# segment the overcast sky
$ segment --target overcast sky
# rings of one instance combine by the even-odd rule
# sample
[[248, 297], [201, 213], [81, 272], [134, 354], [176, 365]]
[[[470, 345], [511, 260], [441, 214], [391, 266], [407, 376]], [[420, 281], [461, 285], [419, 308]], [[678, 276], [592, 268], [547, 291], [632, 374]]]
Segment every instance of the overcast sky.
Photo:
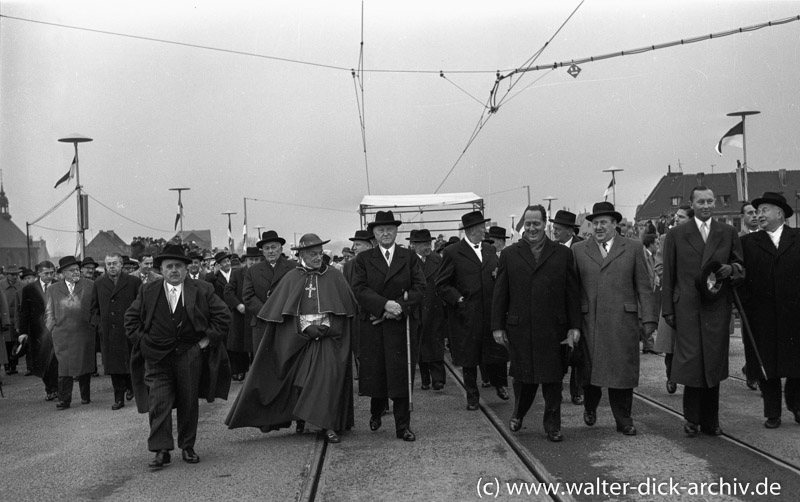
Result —
[[[325, 210], [248, 200], [248, 224], [254, 237], [256, 224], [276, 230], [289, 241], [308, 231], [340, 243], [359, 229], [358, 204], [368, 192], [356, 94], [349, 68], [358, 67], [362, 2], [342, 0], [332, 2], [1, 2], [1, 15], [253, 54], [244, 55], [10, 19], [0, 18], [0, 164], [14, 222], [23, 229], [69, 192], [76, 182], [52, 188], [72, 162], [72, 146], [56, 140], [76, 132], [95, 139], [79, 146], [81, 182], [90, 195], [131, 220], [159, 230], [152, 230], [123, 219], [91, 200], [87, 242], [100, 230], [114, 229], [127, 241], [138, 234], [170, 238], [176, 210], [175, 186], [192, 187], [184, 195], [185, 229], [211, 229], [215, 246], [225, 246], [227, 220], [222, 211], [233, 210], [234, 235], [241, 240], [244, 197], [329, 208]], [[747, 120], [748, 162], [757, 171], [798, 168], [800, 21], [724, 38], [585, 64], [576, 80], [563, 69], [526, 73], [459, 161], [440, 192], [474, 192], [486, 198], [486, 215], [507, 228], [526, 203], [526, 184], [534, 203], [553, 195], [553, 210], [564, 207], [579, 213], [601, 199], [610, 177], [601, 170], [618, 166], [617, 207], [628, 219], [670, 165], [687, 173], [732, 171], [743, 151], [730, 146], [720, 158], [712, 147], [738, 121], [725, 113], [754, 108], [762, 113]], [[579, 3], [575, 1], [368, 1], [364, 2], [364, 97], [370, 188], [372, 195], [433, 193], [456, 162], [480, 117], [498, 70], [507, 71], [522, 66], [553, 34]], [[800, 2], [686, 1], [658, 2], [587, 0], [536, 61], [544, 64], [642, 47], [800, 15]], [[33, 229], [33, 236], [46, 238], [51, 255], [75, 252], [75, 203], [73, 199]], [[283, 58], [344, 68], [334, 69], [254, 56]], [[423, 70], [432, 72], [372, 72], [368, 70]]]

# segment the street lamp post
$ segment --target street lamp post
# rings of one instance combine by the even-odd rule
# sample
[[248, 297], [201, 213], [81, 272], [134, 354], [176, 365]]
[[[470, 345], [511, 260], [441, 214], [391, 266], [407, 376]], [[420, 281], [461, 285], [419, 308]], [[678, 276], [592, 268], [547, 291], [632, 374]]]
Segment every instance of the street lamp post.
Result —
[[612, 202], [616, 208], [616, 188], [615, 173], [623, 171], [625, 169], [615, 167], [611, 167], [602, 171], [605, 172], [610, 172], [612, 176], [613, 197]]
[[530, 206], [531, 202], [530, 191], [530, 185], [525, 185], [525, 187], [527, 190], [527, 206]]
[[182, 191], [187, 191], [191, 189], [183, 187], [181, 188], [170, 188], [169, 191], [178, 191], [178, 204], [179, 212], [177, 216], [177, 220], [179, 220], [180, 226], [181, 238], [181, 242], [183, 239], [183, 222], [184, 218], [182, 200], [181, 195]]
[[228, 242], [228, 251], [233, 254], [234, 250], [234, 241], [232, 235], [232, 229], [231, 216], [239, 213], [230, 211], [226, 211], [220, 214], [227, 215], [228, 219], [228, 226], [227, 230]]
[[85, 203], [82, 193], [82, 187], [80, 181], [78, 153], [78, 143], [89, 142], [93, 141], [92, 139], [78, 134], [72, 134], [70, 136], [58, 139], [59, 142], [73, 143], [75, 152], [75, 170], [77, 198], [78, 220], [78, 231], [80, 235], [80, 255], [82, 259], [85, 257], [85, 230], [88, 226], [88, 208]]
[[742, 177], [742, 188], [741, 201], [749, 201], [748, 186], [748, 181], [747, 170], [748, 168], [746, 152], [746, 131], [745, 122], [746, 116], [760, 114], [760, 111], [742, 111], [738, 112], [732, 112], [725, 115], [733, 117], [736, 116], [741, 117], [742, 127], [742, 144], [743, 154]]

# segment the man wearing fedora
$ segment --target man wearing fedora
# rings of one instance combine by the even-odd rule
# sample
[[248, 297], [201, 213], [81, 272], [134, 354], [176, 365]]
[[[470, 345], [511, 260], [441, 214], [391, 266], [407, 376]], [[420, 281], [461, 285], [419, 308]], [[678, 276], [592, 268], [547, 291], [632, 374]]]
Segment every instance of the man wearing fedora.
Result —
[[224, 300], [224, 293], [225, 287], [230, 281], [231, 275], [232, 273], [231, 254], [225, 251], [221, 251], [216, 253], [213, 259], [215, 264], [218, 268], [216, 272], [210, 273], [206, 278], [207, 281], [213, 284], [215, 292], [220, 299]]
[[232, 379], [236, 381], [243, 381], [249, 368], [253, 349], [251, 320], [252, 322], [252, 315], [246, 308], [243, 296], [244, 279], [246, 271], [258, 263], [264, 261], [264, 257], [259, 249], [255, 246], [246, 248], [246, 252], [243, 256], [244, 266], [238, 269], [233, 270], [229, 282], [225, 285], [224, 294], [224, 299], [232, 314], [232, 321], [226, 342], [226, 346], [231, 364]]
[[412, 230], [408, 239], [417, 256], [422, 263], [422, 268], [426, 281], [426, 285], [419, 305], [420, 311], [419, 348], [419, 364], [422, 390], [428, 390], [432, 386], [434, 390], [441, 390], [445, 384], [444, 343], [446, 328], [444, 321], [444, 306], [442, 300], [436, 295], [435, 288], [436, 275], [442, 259], [438, 254], [432, 252], [432, 244], [433, 238], [428, 229]]
[[262, 239], [256, 243], [266, 260], [249, 268], [244, 276], [243, 299], [246, 307], [252, 316], [251, 322], [253, 343], [253, 352], [257, 349], [261, 341], [266, 324], [257, 317], [267, 300], [271, 291], [288, 271], [296, 267], [297, 262], [290, 260], [283, 255], [283, 245], [287, 242], [273, 230], [268, 230], [262, 234]]
[[494, 246], [496, 253], [499, 259], [501, 251], [506, 247], [507, 241], [511, 236], [506, 235], [506, 229], [498, 226], [491, 226], [485, 237], [484, 242], [485, 242]]
[[[351, 249], [355, 256], [365, 251], [373, 248], [373, 237], [371, 233], [366, 230], [357, 230], [352, 238], [348, 239], [353, 243]], [[354, 322], [352, 332], [352, 349], [355, 367], [354, 378], [359, 379], [360, 362], [359, 357], [360, 331], [360, 322]], [[349, 285], [353, 288], [354, 278], [355, 257], [343, 265], [342, 272]]]
[[713, 191], [705, 186], [696, 186], [691, 193], [691, 203], [694, 214], [693, 220], [677, 226], [667, 233], [663, 248], [662, 315], [667, 323], [675, 329], [674, 351], [671, 372], [671, 381], [685, 386], [683, 395], [684, 431], [690, 437], [702, 432], [708, 435], [722, 435], [719, 420], [719, 387], [722, 380], [728, 378], [730, 323], [732, 311], [732, 300], [729, 296], [728, 284], [724, 283], [720, 293], [713, 297], [701, 291], [705, 284], [695, 284], [702, 271], [715, 261], [721, 267], [715, 274], [717, 281], [743, 276], [741, 243], [735, 228], [712, 218], [715, 199]]
[[72, 399], [73, 377], [78, 377], [82, 404], [90, 404], [90, 382], [92, 373], [96, 370], [95, 346], [96, 328], [91, 323], [91, 306], [93, 281], [81, 277], [81, 262], [73, 256], [67, 256], [60, 259], [57, 271], [63, 275], [64, 280], [57, 282], [49, 287], [46, 296], [45, 323], [52, 337], [53, 346], [58, 363], [58, 373], [59, 401], [55, 407], [59, 410], [70, 408]]
[[585, 218], [592, 223], [592, 238], [576, 243], [572, 248], [580, 285], [583, 322], [582, 334], [591, 368], [589, 375], [581, 375], [588, 383], [584, 389], [584, 422], [589, 426], [596, 424], [596, 413], [604, 386], [608, 389], [609, 401], [618, 432], [631, 436], [637, 433], [632, 418], [633, 388], [639, 385], [639, 321], [640, 315], [646, 334], [653, 333], [657, 322], [657, 313], [641, 241], [617, 235], [616, 226], [623, 218], [608, 201], [594, 204], [592, 213]]
[[175, 448], [172, 432], [172, 408], [177, 409], [178, 447], [182, 449], [182, 459], [188, 463], [199, 463], [199, 457], [194, 450], [197, 430], [199, 409], [198, 399], [204, 397], [211, 402], [216, 397], [227, 398], [230, 382], [229, 363], [222, 341], [230, 322], [230, 312], [222, 300], [217, 297], [211, 284], [201, 280], [193, 280], [187, 277], [187, 265], [191, 263], [181, 246], [169, 244], [155, 260], [155, 266], [161, 268], [164, 278], [144, 285], [125, 315], [126, 332], [133, 345], [131, 369], [138, 411], [149, 413], [150, 434], [148, 440], [148, 449], [156, 454], [149, 467], [160, 468], [171, 462], [170, 451]]
[[33, 374], [41, 378], [44, 384], [46, 394], [45, 401], [51, 401], [58, 398], [58, 362], [54, 354], [51, 336], [45, 325], [46, 293], [53, 282], [55, 275], [55, 265], [49, 261], [44, 261], [35, 265], [38, 279], [22, 288], [20, 297], [18, 326], [19, 332], [19, 343], [28, 347], [27, 353], [31, 356], [31, 366]]
[[380, 428], [382, 414], [388, 404], [388, 400], [392, 398], [396, 437], [405, 441], [415, 441], [415, 435], [410, 428], [410, 382], [408, 376], [410, 364], [412, 382], [414, 373], [412, 364], [417, 360], [416, 347], [414, 340], [418, 322], [413, 313], [423, 295], [425, 280], [420, 261], [412, 250], [397, 246], [395, 242], [401, 221], [395, 219], [392, 211], [378, 211], [368, 227], [379, 246], [359, 254], [355, 258], [353, 288], [359, 305], [360, 343], [359, 352], [360, 362], [359, 393], [371, 397], [369, 427], [374, 432]]
[[85, 257], [81, 262], [81, 273], [82, 277], [87, 279], [94, 280], [96, 276], [96, 270], [99, 265], [92, 257]]
[[109, 253], [105, 258], [105, 273], [94, 282], [91, 303], [92, 322], [98, 329], [100, 337], [100, 346], [103, 356], [104, 373], [110, 374], [114, 393], [114, 403], [111, 410], [118, 410], [125, 406], [125, 400], [133, 400], [133, 390], [130, 374], [130, 364], [131, 344], [126, 335], [124, 323], [125, 313], [135, 299], [142, 284], [136, 274], [122, 274], [122, 256], [118, 253]]
[[7, 375], [12, 375], [17, 373], [16, 367], [17, 363], [17, 359], [11, 351], [17, 341], [18, 337], [16, 330], [17, 320], [16, 316], [18, 308], [18, 294], [21, 290], [23, 286], [20, 280], [20, 269], [15, 265], [10, 265], [3, 270], [5, 276], [0, 282], [0, 290], [5, 296], [8, 309], [8, 318], [3, 320], [7, 323], [7, 327], [3, 327], [2, 336], [6, 351], [7, 351], [8, 359], [5, 369]]
[[498, 262], [497, 256], [492, 246], [483, 243], [486, 219], [479, 210], [462, 215], [462, 229], [466, 236], [456, 244], [446, 247], [443, 252], [443, 259], [436, 278], [436, 291], [446, 304], [451, 356], [456, 366], [461, 366], [467, 395], [467, 410], [477, 411], [480, 395], [477, 383], [477, 368], [480, 364], [500, 399], [508, 401], [507, 382], [507, 363], [508, 357], [506, 348], [496, 342], [492, 335], [491, 324], [491, 314], [492, 298]]
[[204, 259], [202, 255], [195, 251], [191, 251], [186, 257], [191, 260], [187, 267], [187, 277], [193, 280], [205, 280], [207, 273], [204, 266]]
[[781, 410], [782, 378], [786, 378], [783, 394], [787, 409], [792, 413], [796, 422], [800, 423], [800, 338], [797, 333], [800, 326], [800, 290], [796, 281], [800, 274], [800, 231], [785, 224], [786, 219], [793, 215], [793, 211], [781, 194], [766, 191], [762, 197], [754, 200], [752, 204], [757, 211], [761, 232], [753, 232], [741, 238], [744, 262], [747, 272], [742, 288], [744, 308], [766, 375], [760, 374], [758, 362], [752, 347], [747, 347], [753, 354], [748, 363], [748, 379], [759, 378], [764, 405], [765, 427], [771, 429], [779, 427], [781, 423]]
[[340, 272], [325, 263], [323, 247], [329, 240], [322, 241], [316, 234], [310, 233], [302, 236], [297, 246], [292, 248], [301, 258], [298, 266], [286, 273], [273, 291], [259, 315], [267, 324], [264, 341], [257, 349], [252, 369], [225, 421], [230, 428], [249, 426], [258, 427], [265, 432], [290, 426], [292, 420], [322, 428], [329, 443], [340, 443], [339, 431], [349, 430], [354, 423], [350, 338], [351, 327], [356, 315], [356, 301], [349, 286]]

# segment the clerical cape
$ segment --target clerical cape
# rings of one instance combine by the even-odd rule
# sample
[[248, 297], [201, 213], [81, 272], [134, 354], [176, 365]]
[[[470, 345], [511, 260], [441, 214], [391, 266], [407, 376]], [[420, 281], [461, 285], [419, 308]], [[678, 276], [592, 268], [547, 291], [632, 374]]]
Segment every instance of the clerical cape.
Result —
[[[225, 421], [230, 429], [249, 426], [261, 428], [264, 432], [290, 426], [292, 420], [303, 420], [311, 424], [330, 430], [347, 430], [354, 424], [351, 354], [351, 329], [357, 306], [354, 296], [342, 274], [338, 270], [323, 265], [320, 269], [314, 270], [298, 267], [286, 273], [271, 295], [257, 317], [267, 322], [264, 339], [257, 349], [252, 366], [240, 392]], [[308, 314], [326, 316], [331, 326], [326, 335], [316, 340], [301, 331], [301, 313], [304, 327], [308, 321]]]

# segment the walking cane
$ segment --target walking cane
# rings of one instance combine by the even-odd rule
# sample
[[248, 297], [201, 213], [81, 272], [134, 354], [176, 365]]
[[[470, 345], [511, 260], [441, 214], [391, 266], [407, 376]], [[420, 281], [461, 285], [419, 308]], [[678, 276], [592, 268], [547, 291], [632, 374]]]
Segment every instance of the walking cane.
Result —
[[[412, 382], [411, 338], [410, 313], [406, 311], [406, 329], [407, 351], [407, 370], [408, 384], [409, 406], [409, 410], [413, 411]], [[404, 291], [404, 301], [408, 302], [408, 293]]]
[[754, 339], [752, 332], [741, 302], [737, 289], [732, 286], [734, 302], [741, 318], [742, 324], [742, 329], [747, 335], [749, 341], [757, 358], [761, 372], [761, 374], [765, 379], [767, 378], [763, 362]]

